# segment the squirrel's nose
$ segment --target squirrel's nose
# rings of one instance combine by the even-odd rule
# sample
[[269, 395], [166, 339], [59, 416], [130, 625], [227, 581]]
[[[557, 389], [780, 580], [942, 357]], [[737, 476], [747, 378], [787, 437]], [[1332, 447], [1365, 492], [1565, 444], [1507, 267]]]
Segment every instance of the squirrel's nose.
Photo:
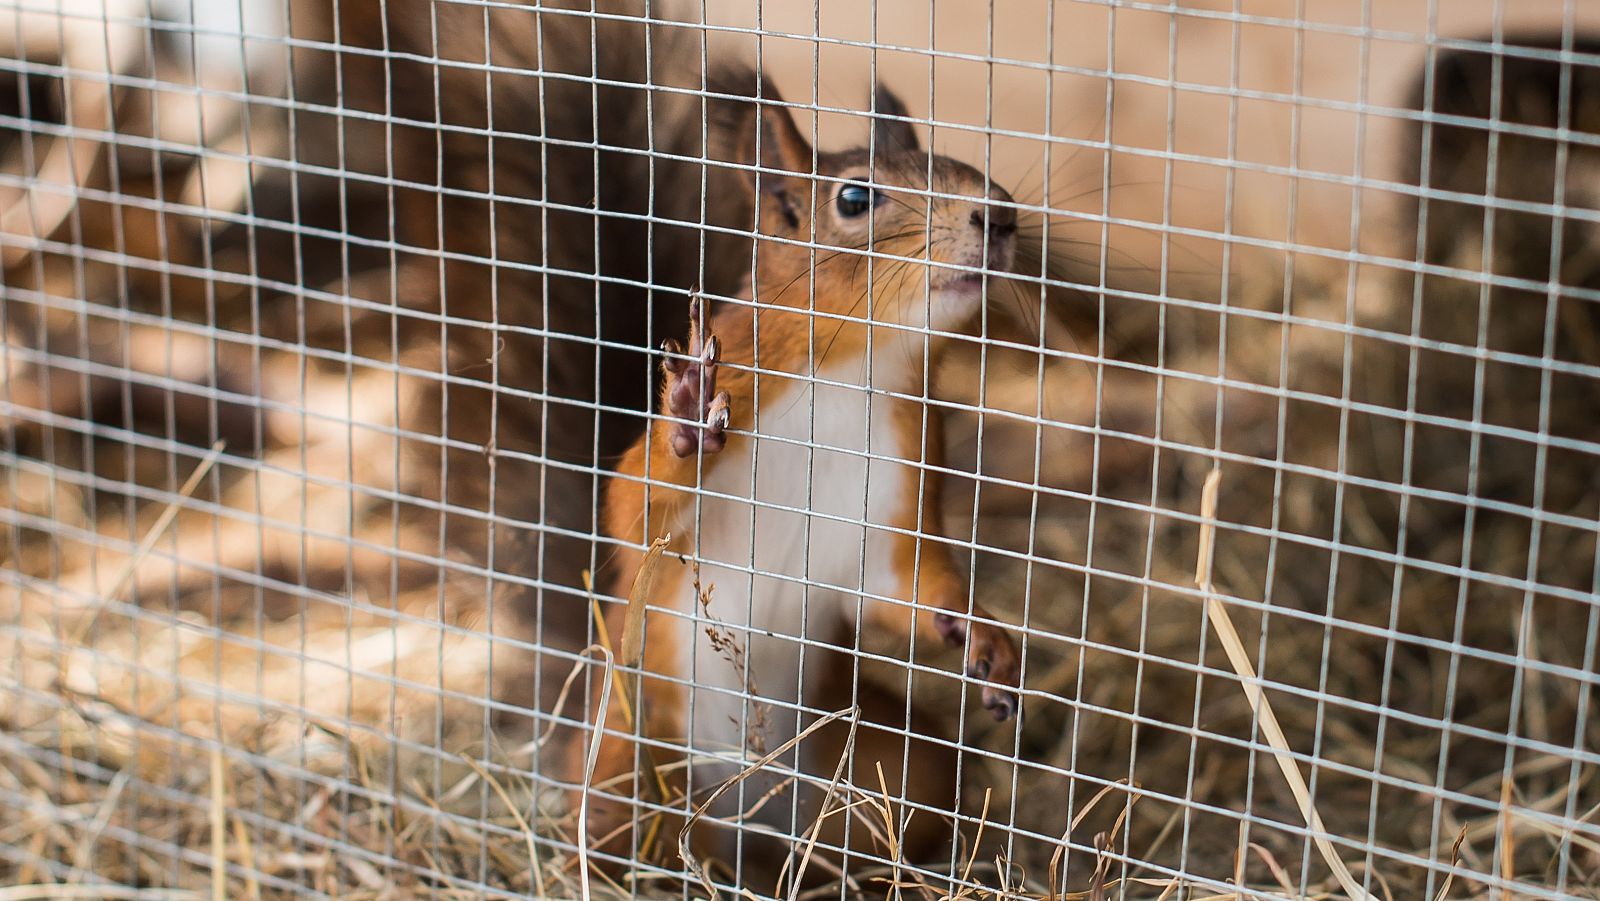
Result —
[[974, 208], [970, 215], [970, 221], [975, 228], [984, 229], [986, 224], [991, 237], [997, 239], [1007, 238], [1016, 232], [1016, 212], [1009, 207], [985, 206]]

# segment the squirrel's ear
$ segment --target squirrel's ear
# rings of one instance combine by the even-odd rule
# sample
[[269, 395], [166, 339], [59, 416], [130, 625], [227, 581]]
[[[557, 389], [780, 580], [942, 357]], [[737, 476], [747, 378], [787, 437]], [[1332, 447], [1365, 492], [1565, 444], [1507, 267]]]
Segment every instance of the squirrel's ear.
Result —
[[920, 150], [920, 141], [912, 124], [904, 120], [908, 113], [902, 101], [880, 82], [875, 91], [873, 126], [874, 153], [881, 156], [888, 153]]
[[[760, 193], [770, 200], [757, 200], [762, 219], [775, 212], [788, 228], [797, 228], [802, 220], [799, 203], [814, 165], [814, 153], [810, 144], [802, 135], [776, 87], [766, 76], [749, 69], [734, 67], [718, 71], [713, 79], [708, 79], [708, 89], [721, 96], [707, 107], [709, 114], [715, 117], [714, 147], [720, 158], [748, 166], [756, 164], [759, 146], [761, 172], [759, 176]], [[757, 180], [753, 174], [745, 183], [752, 186]], [[759, 90], [759, 100], [752, 92], [752, 86]]]
[[[789, 109], [782, 105], [783, 99], [771, 81], [763, 75], [761, 82], [761, 100], [758, 111], [760, 146], [763, 167], [808, 174], [813, 171], [813, 148], [800, 132]], [[750, 157], [754, 158], [756, 148], [751, 146]]]

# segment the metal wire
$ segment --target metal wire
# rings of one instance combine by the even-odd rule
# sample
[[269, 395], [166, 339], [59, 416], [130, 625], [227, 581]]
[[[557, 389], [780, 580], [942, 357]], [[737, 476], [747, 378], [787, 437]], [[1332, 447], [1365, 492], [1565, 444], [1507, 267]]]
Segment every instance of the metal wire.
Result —
[[[1210, 897], [1600, 898], [1600, 482], [1600, 14], [1574, 1], [1522, 7], [1490, 0], [1186, 5], [1128, 0], [962, 4], [641, 0], [339, 0], [327, 10], [280, 0], [0, 0], [0, 353], [5, 565], [0, 580], [0, 883], [155, 897], [703, 897]], [[736, 395], [725, 449], [684, 460], [638, 449], [654, 433], [703, 426], [661, 395], [662, 340], [686, 337], [690, 295], [723, 345], [718, 382]], [[671, 531], [645, 618], [645, 657], [604, 671], [591, 645], [619, 641], [640, 554]], [[983, 655], [987, 610], [1016, 649], [1023, 717], [994, 724], [980, 703], [1004, 657]], [[952, 320], [936, 282], [971, 275], [988, 301]], [[878, 191], [856, 242], [839, 202], [856, 186]], [[939, 611], [968, 634], [953, 650], [915, 622]], [[613, 835], [579, 835], [575, 807], [586, 796], [591, 823], [619, 804]], [[604, 737], [605, 774], [575, 764], [595, 729]], [[975, 240], [976, 256], [950, 258], [929, 237]], [[1013, 239], [1021, 252], [1004, 271], [982, 261]]]

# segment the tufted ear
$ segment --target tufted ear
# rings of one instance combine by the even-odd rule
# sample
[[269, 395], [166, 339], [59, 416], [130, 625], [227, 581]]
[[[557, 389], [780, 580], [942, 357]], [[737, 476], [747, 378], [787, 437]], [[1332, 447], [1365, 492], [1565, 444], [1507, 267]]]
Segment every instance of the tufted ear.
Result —
[[[792, 113], [783, 105], [783, 98], [769, 78], [763, 74], [760, 80], [761, 88], [758, 114], [762, 167], [786, 170], [790, 172], [809, 174], [813, 167], [813, 148], [796, 126]], [[753, 144], [748, 150], [748, 158], [755, 158], [756, 148]]]
[[811, 145], [801, 133], [776, 86], [766, 75], [743, 66], [720, 67], [708, 79], [708, 90], [719, 97], [708, 104], [708, 113], [712, 118], [713, 153], [719, 158], [747, 165], [755, 164], [758, 142], [762, 167], [807, 175], [812, 173], [814, 155]]
[[749, 173], [746, 183], [753, 187], [759, 181], [761, 197], [755, 199], [764, 230], [793, 231], [810, 218], [803, 214], [802, 206], [809, 203], [808, 185], [814, 164], [813, 148], [800, 131], [777, 88], [767, 76], [747, 68], [720, 69], [710, 87], [716, 93], [728, 98], [716, 101], [717, 132], [721, 158], [747, 166], [756, 163], [759, 148], [761, 174]]
[[875, 146], [874, 152], [879, 156], [893, 152], [920, 151], [920, 142], [912, 123], [903, 120], [908, 116], [907, 109], [901, 100], [880, 82], [875, 91], [875, 110], [873, 118], [873, 138]]

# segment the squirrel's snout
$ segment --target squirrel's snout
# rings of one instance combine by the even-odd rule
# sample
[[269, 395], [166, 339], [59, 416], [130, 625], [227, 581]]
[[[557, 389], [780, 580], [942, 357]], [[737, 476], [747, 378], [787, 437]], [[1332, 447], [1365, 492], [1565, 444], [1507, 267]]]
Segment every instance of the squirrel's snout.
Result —
[[992, 238], [1002, 239], [1008, 238], [1017, 231], [1017, 219], [1015, 210], [1008, 207], [988, 206], [981, 206], [973, 209], [969, 217], [972, 225], [981, 230], [986, 227]]
[[[1017, 231], [1017, 213], [1013, 207], [991, 204], [980, 204], [974, 206], [969, 215], [969, 221], [988, 250], [982, 264], [993, 270], [1005, 270], [1011, 266], [1014, 248], [1014, 236]], [[985, 235], [987, 240], [982, 240]]]

